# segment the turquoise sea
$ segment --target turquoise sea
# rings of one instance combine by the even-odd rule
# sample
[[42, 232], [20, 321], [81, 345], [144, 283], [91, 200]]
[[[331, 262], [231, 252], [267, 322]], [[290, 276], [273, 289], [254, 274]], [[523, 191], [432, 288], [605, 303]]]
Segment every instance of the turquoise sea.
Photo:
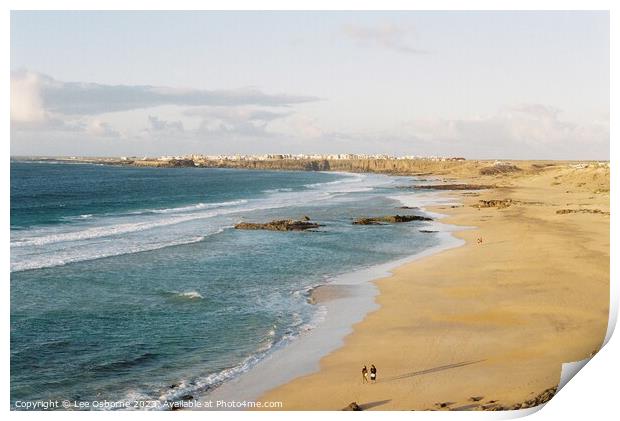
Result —
[[[137, 399], [175, 400], [188, 395], [205, 393], [252, 368], [273, 351], [287, 346], [321, 322], [321, 312], [308, 301], [308, 290], [343, 274], [400, 259], [439, 245], [440, 239], [435, 234], [421, 233], [427, 222], [371, 226], [351, 225], [353, 217], [421, 213], [420, 209], [400, 209], [404, 195], [415, 204], [417, 192], [397, 188], [419, 182], [410, 177], [393, 177], [385, 175], [188, 168], [140, 168], [12, 160], [11, 171], [11, 401], [65, 399], [82, 401]], [[236, 222], [299, 218], [305, 215], [325, 225], [316, 232], [241, 231], [231, 228]]]

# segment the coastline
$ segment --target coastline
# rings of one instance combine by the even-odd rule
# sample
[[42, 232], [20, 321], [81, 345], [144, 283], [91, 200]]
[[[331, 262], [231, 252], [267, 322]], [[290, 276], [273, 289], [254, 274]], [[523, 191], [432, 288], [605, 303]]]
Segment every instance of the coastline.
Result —
[[[524, 408], [538, 405], [551, 398], [560, 378], [562, 363], [584, 359], [595, 354], [601, 345], [607, 329], [609, 294], [609, 169], [560, 166], [548, 168], [531, 167], [529, 172], [492, 177], [473, 175], [459, 179], [464, 182], [501, 182], [501, 187], [477, 192], [449, 192], [463, 199], [464, 207], [435, 206], [428, 210], [449, 214], [446, 223], [476, 228], [454, 234], [466, 245], [404, 264], [393, 270], [393, 274], [374, 281], [379, 291], [376, 300], [377, 308], [355, 325], [342, 346], [322, 358], [318, 370], [295, 379], [260, 396], [259, 401], [282, 401], [284, 410], [341, 410], [354, 401], [363, 409], [392, 410], [495, 410]], [[378, 367], [379, 381], [372, 385], [361, 385], [360, 366], [373, 363]], [[480, 206], [480, 200], [507, 200], [513, 201], [507, 208]]]
[[[260, 363], [237, 379], [254, 378], [254, 384], [231, 380], [213, 392], [231, 400], [284, 401], [284, 409], [341, 409], [354, 400], [364, 409], [507, 409], [537, 399], [537, 394], [554, 388], [556, 372], [543, 366], [581, 359], [597, 352], [606, 327], [609, 286], [609, 167], [597, 164], [583, 166], [559, 164], [543, 167], [530, 163], [524, 172], [479, 177], [477, 166], [466, 177], [429, 174], [428, 181], [439, 185], [438, 192], [430, 191], [416, 195], [417, 202], [401, 204], [417, 206], [430, 216], [449, 215], [444, 221], [470, 231], [439, 233], [465, 246], [458, 248], [435, 247], [418, 254], [344, 275], [311, 292], [327, 320], [303, 338], [270, 354], [264, 366]], [[359, 365], [372, 363], [380, 368], [380, 381], [373, 388], [390, 397], [371, 401], [367, 389], [359, 389]], [[444, 371], [467, 382], [480, 378], [469, 398], [442, 376]], [[490, 190], [447, 189], [456, 182], [493, 186]], [[454, 361], [454, 348], [465, 347], [472, 359]], [[424, 396], [412, 398], [405, 391], [417, 393], [420, 385], [431, 391]], [[499, 383], [515, 373], [520, 377], [516, 386]], [[479, 234], [485, 238], [483, 244], [475, 244]], [[514, 349], [515, 343], [524, 345], [525, 350]], [[238, 395], [226, 394], [226, 388]], [[543, 380], [534, 378], [542, 372]], [[459, 197], [458, 205], [451, 197]]]
[[[298, 325], [299, 327], [290, 333], [286, 332], [282, 337], [276, 335], [274, 323], [274, 330], [266, 332], [266, 336], [269, 340], [260, 346], [255, 354], [250, 355], [250, 356], [237, 365], [233, 365], [225, 366], [213, 376], [193, 376], [192, 368], [188, 365], [187, 372], [189, 374], [180, 376], [179, 382], [174, 377], [171, 381], [163, 380], [166, 382], [161, 389], [161, 394], [156, 393], [149, 395], [144, 394], [138, 395], [141, 391], [130, 391], [126, 396], [134, 397], [135, 396], [158, 396], [160, 400], [168, 401], [182, 399], [191, 400], [190, 396], [199, 396], [201, 389], [207, 389], [204, 385], [210, 382], [217, 385], [222, 380], [227, 380], [231, 377], [239, 374], [250, 368], [265, 355], [267, 355], [271, 352], [277, 350], [282, 345], [290, 343], [290, 339], [297, 336], [298, 333], [308, 329], [308, 327], [313, 325], [316, 320], [312, 319]], [[429, 247], [433, 245], [437, 242], [436, 235], [420, 234], [415, 233], [409, 234], [410, 230], [417, 231], [427, 225], [426, 221], [421, 227], [416, 225], [408, 227], [396, 226], [392, 227], [395, 236], [401, 235], [408, 241], [412, 234], [420, 235], [420, 240], [419, 245], [412, 245], [417, 250], [421, 250], [425, 247]], [[303, 273], [299, 273], [297, 277], [302, 284], [291, 293], [297, 300], [306, 301], [306, 293], [310, 287], [314, 286], [318, 283], [322, 283], [326, 280], [333, 280], [337, 275], [324, 275], [321, 277], [316, 277], [309, 283]], [[367, 311], [366, 307], [373, 306], [374, 304], [373, 300], [376, 293], [374, 287], [371, 292], [369, 288], [359, 288], [358, 294], [362, 297], [358, 297], [360, 304], [356, 306], [348, 306], [355, 307], [355, 314], [362, 314], [358, 317], [361, 319]], [[202, 299], [208, 299], [208, 293], [192, 284], [189, 288], [184, 288], [170, 287], [165, 290], [170, 291], [175, 294], [182, 294], [185, 298], [188, 294], [192, 294], [192, 298], [198, 297], [192, 300], [194, 307], [198, 307], [198, 303], [203, 302]], [[363, 266], [373, 265], [366, 276], [370, 279], [388, 275], [378, 274], [376, 273], [378, 269], [374, 266], [376, 259], [358, 260], [359, 264], [347, 270], [350, 271]], [[348, 187], [344, 189], [341, 186], [342, 181], [340, 176], [336, 181], [329, 181], [326, 183], [303, 184], [308, 187], [316, 185], [321, 192], [326, 186], [335, 187], [337, 193], [342, 194], [341, 190], [350, 190]], [[179, 207], [167, 206], [163, 208], [157, 207], [153, 208], [158, 212], [160, 212], [166, 215], [177, 209], [185, 210], [186, 209], [193, 210], [188, 206], [183, 205]], [[402, 257], [416, 252], [408, 247], [406, 242], [404, 243], [399, 243], [398, 249]], [[345, 174], [354, 180], [368, 177], [375, 178], [384, 178], [392, 180], [394, 178], [374, 175]], [[388, 207], [387, 212], [393, 212], [400, 204], [388, 199], [386, 206]], [[353, 322], [360, 321], [356, 319], [343, 324], [343, 328], [348, 330], [338, 337], [345, 336]], [[359, 208], [360, 212], [354, 212], [350, 215], [365, 215], [366, 206], [363, 202]], [[380, 231], [383, 228], [361, 228], [370, 232]], [[344, 269], [340, 267], [330, 272], [334, 274], [342, 273]], [[389, 189], [387, 194], [393, 194], [393, 192], [401, 192], [401, 189]], [[353, 183], [353, 191], [361, 190], [362, 191], [367, 190], [364, 188], [358, 190], [357, 183]], [[403, 184], [402, 179], [400, 182], [396, 181], [392, 181], [386, 184]], [[415, 196], [419, 195], [426, 196], [426, 193], [416, 193]], [[299, 365], [299, 361], [295, 360], [292, 365]], [[408, 193], [404, 196], [413, 196], [414, 194]], [[96, 217], [86, 222], [92, 223]], [[313, 308], [307, 304], [304, 304], [306, 308]], [[116, 168], [109, 168], [110, 171], [116, 171]], [[384, 190], [380, 196], [387, 195]], [[183, 298], [183, 303], [190, 300]], [[274, 196], [278, 192], [273, 189]], [[359, 230], [355, 226], [350, 229]], [[346, 222], [347, 229], [350, 223]], [[395, 259], [398, 257], [394, 256], [390, 259]], [[138, 215], [142, 215], [142, 211], [139, 212]], [[175, 298], [169, 301], [177, 301]], [[166, 387], [169, 383], [170, 388]], [[195, 368], [200, 369], [198, 365]], [[339, 342], [336, 346], [340, 346]], [[383, 183], [378, 184], [383, 186]], [[191, 231], [192, 235], [195, 232]], [[370, 253], [373, 253], [371, 248]], [[340, 318], [337, 319], [341, 322]]]
[[[345, 338], [353, 331], [353, 326], [361, 321], [370, 313], [377, 310], [376, 298], [379, 292], [375, 282], [390, 276], [398, 268], [424, 258], [463, 245], [463, 241], [452, 236], [452, 232], [469, 228], [450, 225], [439, 221], [446, 215], [425, 209], [428, 204], [438, 205], [446, 203], [446, 192], [438, 192], [412, 197], [424, 197], [424, 205], [419, 208], [424, 215], [432, 215], [435, 220], [425, 227], [433, 230], [440, 239], [438, 244], [415, 254], [380, 264], [335, 276], [326, 283], [316, 285], [308, 290], [308, 301], [318, 307], [316, 324], [312, 329], [270, 353], [250, 369], [227, 381], [211, 391], [195, 396], [195, 400], [233, 402], [256, 401], [267, 392], [318, 370], [320, 359], [343, 346]], [[221, 410], [226, 408], [219, 407], [214, 409]], [[451, 204], [454, 199], [448, 198]]]

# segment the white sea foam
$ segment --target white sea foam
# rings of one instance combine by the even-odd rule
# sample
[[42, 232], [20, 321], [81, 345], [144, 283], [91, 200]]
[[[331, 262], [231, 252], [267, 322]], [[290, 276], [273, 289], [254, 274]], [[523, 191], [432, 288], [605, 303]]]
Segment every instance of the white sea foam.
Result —
[[195, 291], [187, 291], [185, 292], [179, 292], [175, 293], [177, 296], [190, 299], [204, 299], [204, 298], [199, 292]]
[[[451, 231], [464, 228], [451, 226], [435, 221], [433, 226], [440, 231], [437, 235], [440, 240], [440, 244], [422, 251], [414, 255], [382, 264], [337, 276], [330, 283], [340, 285], [346, 285], [352, 288], [350, 296], [329, 301], [318, 307], [312, 321], [296, 325], [297, 335], [287, 339], [286, 346], [275, 347], [270, 358], [264, 358], [236, 375], [234, 379], [213, 391], [208, 391], [199, 399], [223, 400], [256, 399], [266, 391], [300, 376], [308, 374], [318, 369], [320, 360], [323, 356], [342, 345], [342, 339], [352, 330], [351, 326], [363, 319], [364, 315], [377, 307], [374, 298], [378, 292], [371, 280], [388, 277], [395, 268], [412, 261], [444, 250], [462, 245], [464, 241], [452, 236]], [[422, 205], [432, 205], [442, 203], [445, 199], [436, 195], [417, 201], [416, 194], [398, 196], [403, 205], [421, 207], [424, 212]], [[296, 297], [300, 293], [292, 292]]]
[[196, 243], [204, 240], [205, 236], [199, 236], [190, 238], [174, 240], [168, 242], [135, 244], [133, 247], [122, 249], [111, 249], [100, 251], [96, 249], [84, 249], [80, 252], [68, 251], [70, 252], [57, 252], [53, 254], [45, 254], [23, 258], [11, 263], [11, 272], [16, 272], [20, 271], [60, 266], [81, 261], [90, 260], [148, 251], [158, 250], [163, 248]]
[[[290, 206], [297, 204], [329, 197], [329, 192], [317, 191], [313, 194], [301, 192], [283, 192], [268, 199], [255, 199], [251, 203], [246, 199], [212, 204], [199, 204], [185, 207], [155, 210], [147, 211], [151, 213], [171, 214], [178, 213], [183, 215], [175, 215], [162, 219], [148, 219], [137, 222], [113, 223], [107, 223], [83, 229], [73, 229], [67, 232], [60, 231], [56, 228], [33, 230], [11, 241], [11, 247], [43, 246], [49, 244], [98, 238], [110, 236], [114, 236], [182, 223], [197, 219], [211, 218], [216, 216], [245, 211], [251, 211]], [[133, 222], [133, 218], [123, 217], [119, 218], [110, 218], [114, 221], [131, 219]], [[185, 213], [191, 210], [199, 211], [205, 209], [213, 209], [206, 212], [199, 212]], [[240, 207], [248, 203], [252, 206]], [[214, 209], [212, 208], [227, 208], [225, 209]]]
[[191, 211], [224, 207], [233, 206], [244, 204], [248, 202], [248, 201], [244, 199], [229, 201], [225, 202], [211, 203], [198, 203], [194, 205], [179, 207], [162, 209], [158, 209], [143, 211], [143, 213], [179, 213]]
[[94, 216], [91, 214], [80, 214], [82, 215], [72, 216], [68, 216], [62, 217], [63, 220], [68, 221], [81, 221], [83, 220], [92, 218]]
[[[66, 232], [55, 232], [56, 230], [50, 230], [44, 229], [40, 231], [43, 235], [26, 237], [17, 239], [11, 242], [11, 248], [34, 246], [42, 246], [55, 243], [76, 241], [94, 239], [104, 237], [121, 235], [179, 223], [194, 219], [196, 217], [186, 216], [176, 218], [162, 219], [155, 221], [132, 222], [126, 223], [98, 226], [76, 231], [74, 230]], [[201, 217], [215, 216], [213, 215], [205, 215]], [[51, 231], [50, 235], [44, 233]]]
[[[298, 311], [293, 313], [293, 319], [290, 324], [290, 329], [277, 338], [277, 326], [273, 325], [254, 353], [247, 357], [237, 365], [214, 373], [189, 379], [184, 378], [175, 383], [175, 387], [166, 387], [158, 396], [159, 404], [157, 409], [171, 409], [171, 405], [186, 395], [196, 395], [211, 391], [233, 379], [251, 371], [255, 366], [263, 361], [275, 351], [282, 351], [290, 344], [310, 332], [325, 320], [327, 313], [327, 306], [314, 306], [315, 310], [309, 320], [305, 320]], [[144, 394], [131, 389], [130, 394]], [[310, 286], [298, 291], [308, 291], [313, 287]], [[182, 294], [175, 291], [176, 295]]]
[[205, 376], [190, 380], [188, 379], [183, 379], [177, 383], [176, 387], [172, 388], [168, 388], [165, 392], [161, 393], [158, 398], [161, 403], [158, 409], [166, 409], [165, 403], [176, 401], [185, 395], [212, 389], [239, 375], [248, 371], [258, 363], [275, 347], [279, 347], [279, 345], [288, 340], [283, 338], [277, 343], [270, 339], [265, 342], [262, 347], [257, 350], [257, 352], [249, 356], [240, 363], [235, 366]]
[[440, 206], [459, 205], [460, 203], [456, 198], [446, 195], [446, 192], [413, 192], [409, 193], [388, 196], [388, 198], [399, 201], [404, 206], [416, 207], [433, 206]]
[[196, 378], [191, 380], [187, 379], [183, 379], [177, 383], [176, 387], [168, 389], [159, 395], [159, 401], [163, 404], [158, 407], [166, 410], [165, 402], [169, 403], [175, 401], [188, 394], [204, 393], [212, 390], [232, 379], [237, 378], [241, 375], [248, 372], [267, 357], [277, 350], [281, 350], [301, 336], [312, 330], [324, 320], [328, 310], [323, 306], [318, 306], [313, 316], [307, 323], [297, 323], [294, 331], [284, 334], [281, 338], [274, 340], [276, 333], [276, 325], [269, 331], [265, 340], [257, 350], [237, 365], [227, 369], [201, 377]]
[[[356, 183], [361, 182], [368, 178], [366, 174], [342, 173], [336, 173], [344, 176], [344, 178], [328, 182], [315, 183], [305, 184], [304, 186], [308, 188], [315, 188], [320, 187], [318, 188], [328, 187], [336, 185], [351, 183]], [[329, 174], [334, 174], [334, 172], [329, 172]]]
[[270, 193], [289, 192], [294, 190], [291, 188], [278, 188], [274, 189], [269, 189], [261, 191], [264, 193]]
[[[190, 206], [142, 211], [132, 214], [85, 217], [66, 225], [15, 231], [11, 231], [11, 271], [19, 271], [64, 265], [76, 262], [154, 250], [166, 247], [196, 242], [195, 227], [171, 229], [172, 226], [183, 224], [198, 220], [230, 216], [247, 212], [297, 206], [331, 199], [340, 200], [349, 192], [372, 190], [375, 186], [384, 184], [387, 178], [378, 176], [372, 177], [362, 174], [352, 174], [342, 179], [324, 183], [316, 183], [304, 191], [279, 191], [262, 198], [246, 199], [215, 203], [200, 203]], [[230, 219], [208, 224], [212, 226], [207, 231], [215, 229], [219, 232], [230, 224]]]
[[[222, 203], [217, 205], [199, 203], [195, 205], [176, 208], [152, 210], [148, 213], [136, 214], [130, 217], [90, 218], [86, 221], [76, 222], [73, 231], [63, 232], [66, 227], [30, 232], [12, 239], [11, 270], [25, 270], [105, 257], [151, 250], [204, 240], [204, 235], [199, 237], [187, 237], [200, 224], [191, 224], [184, 229], [170, 230], [171, 226], [195, 220], [249, 211], [301, 205], [342, 196], [345, 192], [368, 191], [378, 186], [384, 186], [392, 179], [356, 174], [335, 182], [310, 184], [307, 191], [299, 192], [282, 190], [270, 192], [267, 198]], [[326, 330], [339, 341], [339, 332], [349, 329], [351, 319], [368, 311], [367, 301], [372, 302], [372, 294], [365, 294], [357, 306], [347, 301], [341, 309], [319, 305], [309, 321], [297, 312], [286, 334], [277, 335], [276, 325], [271, 329], [253, 354], [236, 366], [195, 379], [186, 379], [173, 388], [166, 387], [158, 398], [163, 402], [179, 399], [185, 395], [212, 389], [251, 370], [273, 352], [287, 351], [289, 344], [296, 343], [296, 350], [292, 348], [292, 355], [299, 351], [299, 360], [295, 354], [292, 359], [299, 362], [290, 369], [291, 377], [308, 369], [307, 360], [315, 361], [333, 344], [313, 346], [325, 339], [320, 339]], [[289, 370], [272, 369], [257, 371], [264, 374], [259, 378], [269, 384], [285, 380], [281, 376], [289, 375]], [[204, 297], [197, 291], [174, 291], [170, 294], [190, 300], [199, 300]], [[152, 235], [173, 234], [184, 233], [183, 239], [145, 242], [145, 239], [162, 239]], [[131, 390], [130, 396], [146, 399], [153, 394]], [[216, 232], [222, 232], [222, 227], [208, 221]], [[275, 358], [286, 367], [292, 360]], [[368, 279], [358, 274], [353, 277], [356, 282]], [[322, 332], [314, 333], [317, 326], [322, 326]], [[333, 319], [342, 322], [343, 326], [335, 325]], [[331, 320], [324, 324], [329, 310]], [[296, 297], [305, 298], [302, 294], [293, 292]], [[14, 251], [17, 258], [15, 265], [13, 261]], [[43, 239], [39, 246], [36, 239]], [[269, 377], [275, 373], [275, 380]]]

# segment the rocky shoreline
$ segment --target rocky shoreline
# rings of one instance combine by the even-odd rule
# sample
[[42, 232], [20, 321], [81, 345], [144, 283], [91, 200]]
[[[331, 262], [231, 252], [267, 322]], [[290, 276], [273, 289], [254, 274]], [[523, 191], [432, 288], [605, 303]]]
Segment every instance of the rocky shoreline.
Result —
[[470, 184], [436, 184], [432, 185], [420, 185], [410, 186], [409, 188], [421, 190], [479, 190], [492, 189], [496, 187], [492, 185]]
[[[300, 231], [313, 230], [325, 226], [316, 222], [312, 222], [309, 217], [305, 216], [302, 220], [285, 219], [279, 220], [274, 220], [267, 222], [240, 222], [234, 225], [234, 229], [245, 230], [257, 230], [280, 231]], [[380, 225], [400, 223], [404, 223], [414, 221], [432, 221], [432, 218], [418, 215], [389, 215], [391, 216], [363, 217], [354, 219], [352, 225]]]
[[281, 231], [303, 231], [315, 229], [321, 227], [323, 225], [307, 220], [274, 220], [264, 223], [243, 222], [237, 223], [234, 227], [235, 229], [244, 230], [258, 230]]
[[[291, 159], [287, 158], [277, 159], [258, 159], [254, 160], [246, 159], [210, 159], [198, 156], [189, 156], [164, 159], [162, 158], [146, 157], [139, 158], [133, 157], [15, 157], [20, 159], [45, 162], [84, 163], [119, 166], [148, 167], [161, 168], [224, 168], [266, 170], [307, 171], [332, 171], [362, 173], [378, 173], [394, 175], [423, 176], [430, 175], [457, 175], [462, 172], [496, 171], [498, 166], [491, 161], [470, 161], [462, 159], [389, 158], [327, 159]], [[504, 174], [503, 168], [499, 170]]]
[[472, 207], [481, 208], [496, 208], [501, 209], [509, 207], [513, 204], [513, 199], [492, 199], [490, 200], [479, 200], [477, 204], [472, 205]]
[[579, 209], [561, 209], [556, 211], [556, 214], [565, 214], [584, 213], [595, 214], [610, 215], [610, 211], [603, 211], [599, 209], [594, 209], [583, 208]]
[[370, 217], [366, 217], [355, 219], [352, 224], [355, 225], [378, 225], [398, 223], [402, 223], [414, 221], [432, 221], [433, 219], [429, 217], [420, 216], [416, 215], [394, 215], [392, 216]]
[[[484, 396], [474, 396], [469, 398], [470, 404], [465, 406], [453, 407], [454, 402], [439, 402], [435, 403], [435, 408], [429, 408], [424, 411], [435, 411], [439, 410], [450, 411], [502, 411], [517, 410], [531, 408], [544, 404], [551, 400], [557, 392], [557, 386], [545, 390], [532, 398], [522, 402], [509, 405], [502, 404], [498, 401], [493, 399], [483, 402]], [[360, 405], [356, 402], [352, 402], [341, 410], [343, 411], [364, 411], [364, 405]]]

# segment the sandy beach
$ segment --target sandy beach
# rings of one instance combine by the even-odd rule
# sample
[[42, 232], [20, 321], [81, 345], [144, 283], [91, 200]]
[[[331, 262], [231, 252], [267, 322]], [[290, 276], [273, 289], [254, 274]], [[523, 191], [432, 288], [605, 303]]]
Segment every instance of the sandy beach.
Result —
[[[461, 202], [463, 206], [440, 206], [429, 210], [447, 215], [442, 222], [474, 228], [453, 234], [466, 241], [465, 245], [398, 267], [390, 277], [376, 281], [380, 293], [376, 300], [379, 309], [367, 315], [345, 339], [345, 345], [321, 359], [319, 372], [296, 379], [265, 394], [260, 401], [283, 401], [283, 410], [339, 410], [356, 401], [363, 410], [482, 410], [517, 408], [558, 384], [562, 363], [581, 360], [595, 353], [602, 344], [607, 327], [609, 298], [609, 167], [603, 164], [549, 163], [519, 162], [520, 171], [479, 176], [479, 168], [472, 166], [453, 176], [444, 176], [445, 183], [467, 183], [496, 186], [485, 190], [445, 192]], [[375, 364], [378, 371], [377, 384], [361, 384], [361, 366]], [[327, 289], [313, 296], [317, 302], [331, 299]], [[336, 298], [343, 291], [334, 291]]]

